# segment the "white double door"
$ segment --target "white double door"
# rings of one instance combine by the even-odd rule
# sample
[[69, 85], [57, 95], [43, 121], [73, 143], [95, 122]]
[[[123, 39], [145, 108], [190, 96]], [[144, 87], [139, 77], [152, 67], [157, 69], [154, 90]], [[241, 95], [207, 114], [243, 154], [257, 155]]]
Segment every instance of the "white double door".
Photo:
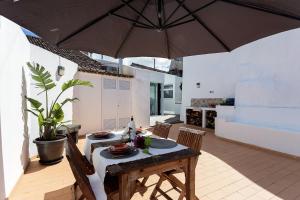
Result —
[[131, 80], [127, 78], [123, 78], [103, 77], [102, 80], [102, 109], [102, 130], [113, 130], [125, 128], [130, 120], [132, 113], [132, 107]]

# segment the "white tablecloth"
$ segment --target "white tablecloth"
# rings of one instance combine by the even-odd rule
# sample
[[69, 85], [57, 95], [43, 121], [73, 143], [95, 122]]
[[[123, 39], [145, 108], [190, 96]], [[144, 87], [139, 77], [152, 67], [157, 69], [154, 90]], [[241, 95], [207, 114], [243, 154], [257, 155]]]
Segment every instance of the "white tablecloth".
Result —
[[104, 149], [108, 147], [104, 147], [96, 148], [94, 151], [92, 155], [93, 164], [97, 173], [102, 181], [103, 183], [105, 178], [106, 172], [106, 167], [110, 165], [116, 164], [129, 162], [131, 161], [143, 159], [156, 155], [160, 155], [178, 151], [188, 148], [186, 146], [180, 145], [178, 144], [176, 147], [168, 149], [161, 149], [149, 148], [149, 151], [152, 155], [147, 154], [143, 153], [143, 150], [139, 149], [139, 153], [133, 157], [121, 159], [107, 159], [101, 156], [100, 152]]
[[[93, 143], [104, 142], [120, 140], [122, 137], [123, 132], [124, 134], [124, 130], [119, 130], [121, 131], [113, 131], [112, 133], [116, 134], [115, 135], [115, 137], [107, 139], [95, 140], [91, 140], [87, 137], [92, 134], [87, 134], [86, 137], [84, 148], [84, 153], [87, 159], [90, 161], [91, 155], [91, 144]], [[149, 131], [143, 131], [143, 133], [139, 135], [146, 136], [148, 136], [153, 134]]]
[[87, 137], [92, 134], [87, 134], [86, 137], [84, 148], [84, 153], [87, 159], [90, 160], [91, 156], [91, 145], [92, 143], [103, 142], [119, 140], [121, 139], [123, 132], [124, 131], [114, 131], [115, 137], [107, 139], [97, 140], [91, 140]]

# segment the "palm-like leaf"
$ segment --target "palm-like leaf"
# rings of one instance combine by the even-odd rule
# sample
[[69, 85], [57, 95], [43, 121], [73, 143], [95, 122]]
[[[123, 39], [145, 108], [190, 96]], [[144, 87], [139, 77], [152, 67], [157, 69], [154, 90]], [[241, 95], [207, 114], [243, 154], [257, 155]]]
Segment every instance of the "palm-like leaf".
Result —
[[61, 103], [61, 107], [65, 104], [69, 102], [72, 102], [80, 100], [77, 98], [67, 98]]
[[44, 119], [42, 115], [40, 113], [38, 116], [38, 121], [39, 127], [42, 127], [44, 123]]
[[34, 99], [28, 97], [24, 97], [31, 103], [32, 108], [33, 108], [38, 110], [42, 105], [42, 103]]
[[52, 116], [54, 120], [56, 123], [61, 122], [63, 121], [64, 117], [64, 113], [62, 109], [60, 104], [58, 103], [57, 102], [54, 106], [53, 105]]
[[72, 79], [74, 80], [70, 80], [66, 82], [62, 85], [62, 91], [64, 91], [72, 87], [77, 86], [87, 86], [92, 87], [94, 86], [90, 83], [92, 82], [87, 81], [83, 81], [78, 79]]
[[42, 116], [42, 114], [44, 110], [44, 108], [41, 108], [42, 104], [42, 103], [34, 99], [28, 97], [24, 97], [30, 102], [32, 109], [33, 110], [28, 110], [32, 113], [35, 113], [32, 111], [36, 111], [39, 112]]
[[56, 86], [52, 79], [51, 78], [51, 74], [47, 71], [46, 71], [44, 67], [39, 65], [40, 64], [35, 64], [27, 63], [27, 64], [29, 68], [32, 73], [31, 78], [37, 82], [34, 84], [37, 88], [41, 88], [43, 90], [39, 94], [46, 91], [51, 89], [55, 87]]

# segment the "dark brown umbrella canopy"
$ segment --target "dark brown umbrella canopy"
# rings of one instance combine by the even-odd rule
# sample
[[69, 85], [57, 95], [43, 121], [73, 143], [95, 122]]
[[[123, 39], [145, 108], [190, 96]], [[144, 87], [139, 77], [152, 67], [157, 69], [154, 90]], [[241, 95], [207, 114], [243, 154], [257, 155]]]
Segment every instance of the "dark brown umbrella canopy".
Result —
[[27, 28], [52, 43], [64, 48], [96, 52], [116, 57], [125, 57], [148, 56], [173, 58], [201, 54], [213, 53], [230, 51], [240, 46], [264, 37], [281, 32], [300, 27], [300, 0], [294, 0], [50, 0], [23, 0], [15, 1], [1, 0], [0, 5], [0, 14]]

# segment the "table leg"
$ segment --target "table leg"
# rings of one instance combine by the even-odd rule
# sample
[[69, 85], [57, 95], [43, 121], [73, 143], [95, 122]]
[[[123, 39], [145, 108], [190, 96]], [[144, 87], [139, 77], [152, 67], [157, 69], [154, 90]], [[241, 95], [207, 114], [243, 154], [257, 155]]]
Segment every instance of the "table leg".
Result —
[[187, 169], [185, 173], [186, 183], [186, 200], [194, 200], [196, 199], [195, 194], [195, 164], [196, 162], [195, 158], [189, 158], [188, 160]]
[[119, 177], [119, 200], [129, 200], [130, 198], [130, 190], [129, 175], [127, 174], [121, 174]]
[[206, 128], [206, 110], [202, 110], [202, 128]]

